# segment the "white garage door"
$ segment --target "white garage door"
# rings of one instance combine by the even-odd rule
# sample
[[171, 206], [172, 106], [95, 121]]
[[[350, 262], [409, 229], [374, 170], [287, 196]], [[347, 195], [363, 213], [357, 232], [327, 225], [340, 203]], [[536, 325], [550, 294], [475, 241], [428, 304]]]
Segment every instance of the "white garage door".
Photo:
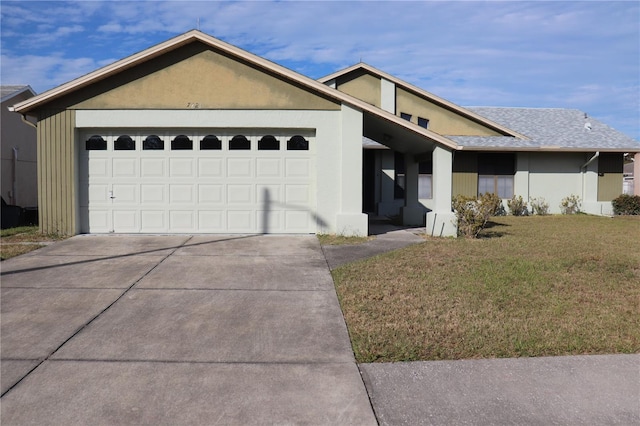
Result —
[[172, 132], [150, 131], [142, 133], [123, 130], [118, 132], [90, 131], [82, 136], [79, 157], [80, 216], [82, 232], [94, 233], [315, 233], [314, 137], [311, 132], [302, 130], [285, 132], [276, 130], [250, 131], [245, 130], [234, 131]]

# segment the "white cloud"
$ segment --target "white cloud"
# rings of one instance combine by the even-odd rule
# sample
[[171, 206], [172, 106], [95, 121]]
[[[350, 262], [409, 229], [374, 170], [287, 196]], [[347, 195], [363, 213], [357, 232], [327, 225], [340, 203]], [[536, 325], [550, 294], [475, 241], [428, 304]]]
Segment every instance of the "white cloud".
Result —
[[[2, 83], [9, 77], [22, 77], [35, 87], [47, 88], [89, 71], [115, 58], [122, 58], [198, 26], [205, 32], [315, 78], [352, 64], [361, 60], [455, 102], [479, 105], [564, 106], [607, 112], [615, 110], [620, 123], [629, 122], [625, 117], [637, 118], [640, 107], [633, 100], [640, 82], [640, 29], [637, 23], [640, 7], [637, 2], [314, 2], [97, 1], [49, 2], [45, 5], [2, 0]], [[627, 126], [625, 132], [640, 138], [638, 126], [633, 129]], [[24, 73], [12, 68], [20, 66]]]

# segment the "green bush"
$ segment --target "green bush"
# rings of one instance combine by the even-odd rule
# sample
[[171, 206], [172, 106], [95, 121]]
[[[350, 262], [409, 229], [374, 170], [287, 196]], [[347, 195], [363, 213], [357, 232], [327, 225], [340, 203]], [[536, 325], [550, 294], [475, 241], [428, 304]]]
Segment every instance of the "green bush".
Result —
[[503, 209], [501, 199], [495, 194], [486, 193], [478, 198], [459, 195], [452, 199], [452, 206], [455, 213], [458, 230], [458, 235], [470, 238], [476, 238], [481, 230], [485, 227], [490, 217], [497, 214]]
[[567, 197], [566, 197], [561, 201], [560, 208], [562, 214], [577, 214], [581, 212], [581, 200], [579, 196], [573, 194]]
[[612, 202], [613, 210], [615, 215], [640, 215], [640, 195], [633, 195], [623, 194], [616, 198]]
[[514, 195], [511, 199], [507, 201], [507, 205], [512, 215], [517, 216], [527, 216], [529, 213], [527, 207], [527, 203], [523, 200], [522, 196], [516, 196]]
[[532, 198], [530, 201], [531, 213], [535, 215], [545, 215], [549, 214], [549, 202], [548, 204], [542, 196], [538, 198]]

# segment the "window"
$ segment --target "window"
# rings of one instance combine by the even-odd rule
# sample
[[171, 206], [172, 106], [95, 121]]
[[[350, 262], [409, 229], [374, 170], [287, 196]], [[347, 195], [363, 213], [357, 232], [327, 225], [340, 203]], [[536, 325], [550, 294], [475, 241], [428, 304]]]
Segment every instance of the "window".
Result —
[[190, 139], [185, 135], [177, 135], [171, 142], [171, 150], [192, 150], [193, 148], [193, 141]]
[[401, 118], [407, 120], [407, 121], [411, 121], [412, 115], [407, 113], [401, 112], [400, 115]]
[[394, 177], [394, 199], [404, 199], [405, 177], [405, 169], [404, 154], [395, 151], [394, 164], [394, 170], [395, 168]]
[[143, 142], [143, 150], [164, 150], [164, 142], [159, 136], [155, 135], [148, 135]]
[[419, 117], [418, 118], [418, 126], [425, 128], [425, 129], [428, 128], [429, 122], [429, 120], [425, 118]]
[[[432, 161], [424, 161], [419, 163], [418, 176], [418, 199], [432, 199]], [[404, 159], [404, 155], [396, 152], [395, 159], [395, 172], [394, 195], [394, 199], [404, 199], [405, 195], [405, 181], [406, 177]]]
[[118, 137], [114, 143], [114, 150], [135, 150], [135, 142], [130, 136], [126, 135], [122, 135]]
[[287, 150], [308, 150], [309, 148], [309, 142], [303, 136], [299, 135], [295, 135], [287, 141]]
[[487, 192], [496, 194], [503, 199], [512, 198], [514, 194], [515, 154], [480, 154], [478, 157], [478, 196]]
[[432, 161], [425, 162], [419, 162], [418, 188], [418, 199], [432, 199]]
[[93, 135], [86, 141], [86, 145], [85, 146], [86, 150], [107, 150], [107, 143], [105, 139], [98, 135]]
[[232, 150], [250, 150], [250, 142], [245, 136], [241, 135], [235, 135], [229, 142], [229, 149]]
[[217, 136], [213, 135], [206, 135], [200, 142], [200, 150], [221, 150], [222, 146], [220, 139]]
[[280, 142], [274, 136], [270, 135], [267, 135], [263, 137], [258, 141], [258, 150], [279, 150], [280, 148]]

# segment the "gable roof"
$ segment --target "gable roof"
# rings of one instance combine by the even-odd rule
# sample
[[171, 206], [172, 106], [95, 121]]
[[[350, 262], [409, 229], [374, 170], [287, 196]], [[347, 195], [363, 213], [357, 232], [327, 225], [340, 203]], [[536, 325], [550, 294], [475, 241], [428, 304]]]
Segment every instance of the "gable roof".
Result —
[[443, 98], [437, 96], [425, 90], [400, 79], [363, 62], [359, 63], [319, 79], [319, 81], [325, 84], [341, 76], [346, 75], [355, 71], [363, 71], [367, 73], [384, 79], [392, 82], [396, 85], [415, 94], [420, 97], [456, 113], [486, 126], [503, 134], [509, 135], [516, 138], [527, 139], [527, 136], [519, 133], [513, 129], [480, 115], [473, 111], [453, 103]]
[[30, 86], [26, 85], [2, 85], [0, 88], [0, 102], [4, 102], [20, 94], [27, 92], [32, 96], [37, 95]]
[[43, 106], [52, 101], [152, 59], [192, 42], [200, 42], [213, 48], [217, 49], [286, 80], [299, 85], [311, 91], [363, 111], [371, 115], [407, 129], [440, 144], [456, 150], [458, 145], [448, 138], [409, 122], [356, 98], [332, 88], [322, 83], [277, 64], [208, 35], [198, 30], [192, 30], [130, 56], [40, 94], [32, 98], [14, 105], [10, 110], [23, 114], [27, 113]]
[[465, 149], [517, 148], [532, 150], [569, 150], [576, 151], [593, 150], [631, 152], [640, 151], [640, 142], [616, 130], [581, 111], [573, 109], [541, 108], [478, 107], [468, 107], [468, 109], [528, 136], [530, 139], [526, 141], [507, 137], [490, 137], [456, 136], [450, 137]]

